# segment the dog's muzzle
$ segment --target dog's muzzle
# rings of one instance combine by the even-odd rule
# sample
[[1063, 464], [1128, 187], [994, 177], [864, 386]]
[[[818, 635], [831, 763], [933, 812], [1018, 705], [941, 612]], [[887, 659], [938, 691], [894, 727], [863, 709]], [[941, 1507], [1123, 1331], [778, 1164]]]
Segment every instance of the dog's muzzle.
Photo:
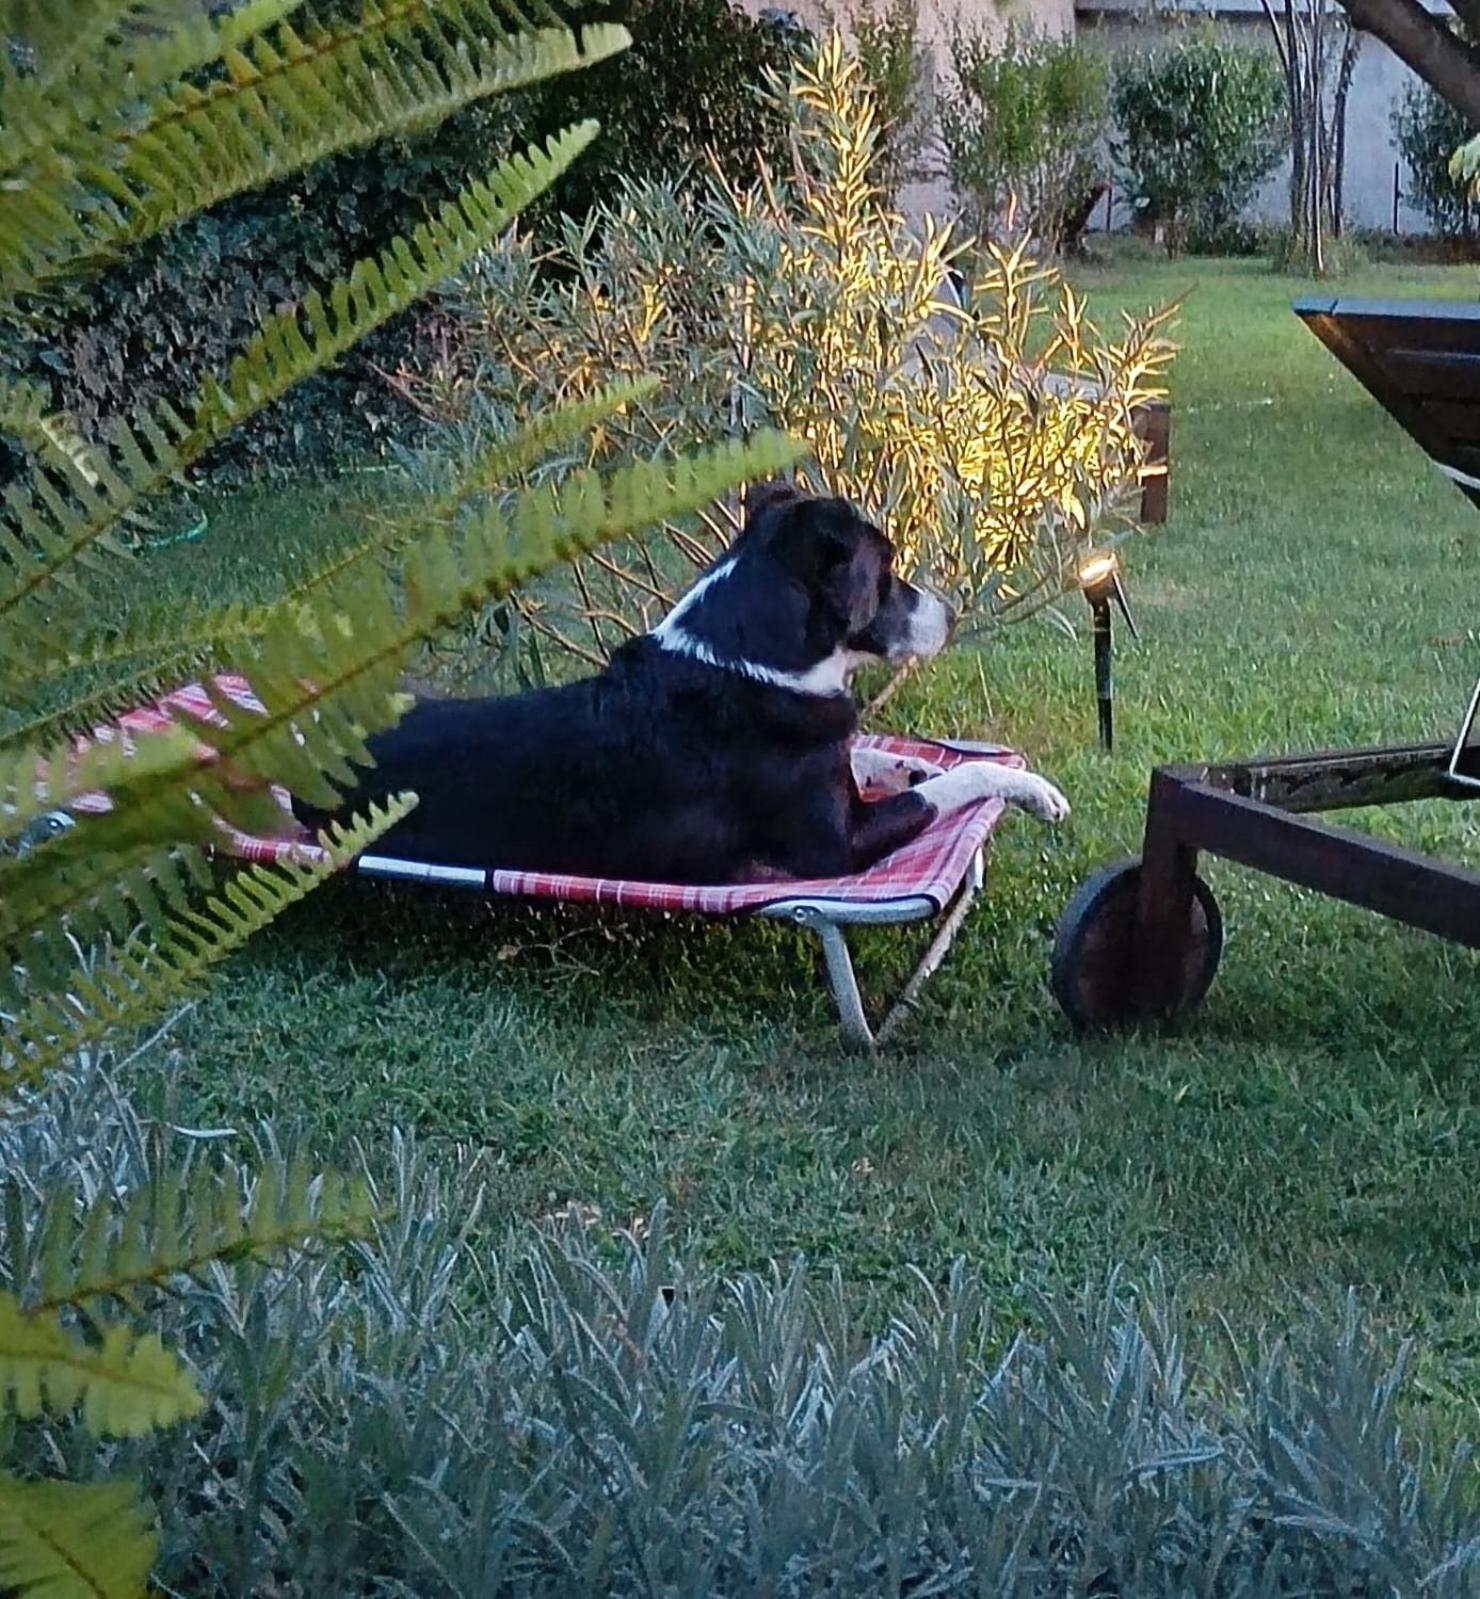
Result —
[[950, 607], [935, 594], [911, 586], [915, 601], [909, 617], [909, 623], [899, 653], [906, 656], [928, 658], [938, 653], [947, 641], [954, 618]]

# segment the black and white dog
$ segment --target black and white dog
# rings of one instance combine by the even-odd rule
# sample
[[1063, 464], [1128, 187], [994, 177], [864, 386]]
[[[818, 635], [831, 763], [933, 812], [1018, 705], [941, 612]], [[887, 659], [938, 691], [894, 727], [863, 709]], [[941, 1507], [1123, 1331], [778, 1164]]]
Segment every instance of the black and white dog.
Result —
[[[997, 795], [1051, 822], [1068, 815], [1067, 800], [1043, 777], [978, 761], [941, 773], [882, 771], [848, 746], [857, 724], [849, 677], [865, 661], [929, 657], [946, 642], [951, 616], [945, 604], [894, 575], [890, 542], [842, 500], [809, 498], [782, 484], [752, 491], [747, 525], [731, 549], [696, 583], [654, 631], [623, 644], [600, 675], [567, 685], [499, 698], [420, 701], [396, 728], [370, 742], [376, 764], [345, 808], [411, 788], [421, 803], [376, 846], [379, 852], [445, 865], [508, 868], [655, 881], [719, 884], [770, 876], [832, 876], [860, 871], [920, 833], [939, 812]], [[879, 783], [900, 790], [866, 804], [858, 786]], [[327, 818], [300, 806], [300, 818], [317, 827]]]

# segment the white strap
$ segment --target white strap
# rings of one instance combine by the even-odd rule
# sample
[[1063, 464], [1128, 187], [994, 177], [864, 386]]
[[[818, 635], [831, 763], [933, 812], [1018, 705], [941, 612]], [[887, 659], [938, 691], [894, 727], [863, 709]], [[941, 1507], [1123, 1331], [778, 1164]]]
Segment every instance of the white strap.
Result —
[[1480, 492], [1480, 477], [1465, 472], [1444, 462], [1436, 460], [1433, 463], [1441, 473], [1460, 486], [1475, 490]]

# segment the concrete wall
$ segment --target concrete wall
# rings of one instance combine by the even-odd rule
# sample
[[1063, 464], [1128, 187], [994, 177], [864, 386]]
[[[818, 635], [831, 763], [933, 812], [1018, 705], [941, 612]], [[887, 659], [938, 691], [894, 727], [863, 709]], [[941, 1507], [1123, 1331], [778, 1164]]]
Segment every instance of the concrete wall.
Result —
[[[1063, 34], [1074, 30], [1114, 51], [1146, 48], [1168, 37], [1177, 27], [1160, 0], [1020, 0], [1006, 7], [993, 0], [921, 0], [922, 33], [935, 52], [939, 73], [948, 70], [948, 40], [957, 17], [991, 32], [1004, 30], [1009, 17], [1030, 23], [1041, 31]], [[1401, 162], [1392, 140], [1389, 114], [1414, 76], [1380, 41], [1367, 37], [1362, 44], [1349, 101], [1345, 200], [1348, 217], [1360, 227], [1392, 227], [1394, 170]], [[1240, 38], [1273, 51], [1274, 46], [1259, 0], [1180, 0], [1177, 9], [1184, 15], [1211, 15]], [[938, 180], [909, 187], [899, 198], [911, 214], [951, 215], [955, 208], [949, 186]], [[1253, 210], [1259, 218], [1277, 223], [1288, 220], [1288, 160], [1257, 197]], [[817, 0], [781, 0], [781, 6], [812, 26], [825, 27], [824, 6]], [[1399, 204], [1398, 225], [1403, 233], [1425, 232], [1426, 219], [1403, 200]], [[777, 0], [740, 0], [746, 9], [759, 13]], [[1428, 10], [1447, 16], [1446, 0], [1422, 0]], [[1115, 207], [1114, 224], [1121, 227], [1130, 220], [1127, 208]], [[1399, 169], [1400, 192], [1406, 196], [1409, 187], [1407, 171]], [[848, 0], [837, 0], [829, 9], [846, 14]], [[1103, 226], [1104, 209], [1097, 211], [1094, 226]]]
[[[1061, 35], [1075, 31], [1075, 0], [1012, 0], [1006, 5], [997, 0], [920, 0], [921, 35], [934, 52], [937, 73], [944, 77], [949, 71], [949, 39], [958, 22], [991, 35], [1003, 33], [1011, 19], [1040, 32]], [[899, 197], [902, 208], [913, 217], [928, 214], [938, 218], [952, 215], [957, 209], [952, 191], [944, 181], [938, 179], [906, 186]], [[737, 0], [743, 9], [756, 13], [775, 7], [792, 13], [809, 26], [821, 30], [827, 27], [827, 12], [847, 17], [848, 0], [835, 0], [830, 6], [817, 0]]]

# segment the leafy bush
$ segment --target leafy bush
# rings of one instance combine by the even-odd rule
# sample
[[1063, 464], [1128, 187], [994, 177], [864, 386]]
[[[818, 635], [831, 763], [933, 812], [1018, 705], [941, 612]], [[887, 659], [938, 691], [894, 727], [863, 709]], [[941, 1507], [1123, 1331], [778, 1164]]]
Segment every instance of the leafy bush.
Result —
[[854, 0], [840, 9], [822, 7], [833, 27], [848, 32], [880, 125], [873, 164], [873, 177], [886, 196], [893, 196], [901, 186], [924, 176], [924, 158], [932, 139], [933, 110], [931, 90], [934, 78], [930, 48], [921, 37], [919, 0]]
[[570, 171], [552, 190], [542, 214], [563, 213], [579, 219], [610, 194], [620, 180], [682, 180], [687, 173], [705, 171], [711, 159], [728, 180], [743, 184], [754, 180], [763, 161], [777, 167], [786, 160], [782, 118], [763, 92], [768, 72], [784, 71], [801, 33], [775, 14], [751, 17], [729, 0], [600, 0], [577, 8], [577, 19], [622, 25], [632, 34], [633, 46], [621, 59], [545, 89], [538, 98], [532, 128], [543, 134], [590, 116], [600, 122], [605, 134], [595, 158]]
[[1135, 204], [1163, 228], [1168, 255], [1179, 255], [1193, 229], [1209, 236], [1234, 225], [1257, 186], [1275, 170], [1289, 146], [1284, 112], [1285, 86], [1280, 68], [1272, 53], [1199, 30], [1161, 48], [1120, 58], [1115, 71], [1111, 101], [1118, 130], [1115, 152]]
[[[1078, 551], [1116, 525], [1117, 511], [1137, 482], [1141, 455], [1130, 412], [1153, 391], [1171, 353], [1155, 318], [1131, 322], [1117, 341], [1099, 337], [1081, 301], [1019, 243], [989, 246], [967, 305], [940, 297], [961, 248], [947, 229], [919, 233], [883, 200], [870, 177], [877, 130], [859, 66], [835, 35], [785, 86], [798, 160], [792, 180], [741, 191], [714, 181], [700, 194], [652, 184], [630, 186], [586, 225], [569, 224], [552, 263], [529, 238], [503, 240], [465, 273], [458, 303], [470, 331], [466, 371], [440, 385], [471, 435], [517, 425], [526, 405], [570, 402], [604, 370], [661, 379], [661, 390], [613, 415], [594, 442], [598, 460], [642, 459], [674, 431], [781, 425], [811, 443], [817, 484], [870, 508], [895, 537], [904, 565], [950, 593], [971, 626], [1030, 611], [1060, 594]], [[487, 640], [515, 641], [524, 632], [596, 662], [621, 638], [652, 625], [684, 578], [712, 558], [734, 529], [726, 506], [699, 521], [577, 563], [575, 585], [537, 585], [493, 621]]]
[[[445, 465], [429, 497], [392, 507], [357, 546], [288, 581], [276, 602], [186, 614], [166, 603], [142, 617], [118, 613], [129, 572], [118, 537], [143, 504], [297, 382], [325, 368], [498, 236], [595, 134], [589, 123], [498, 163], [405, 237], [304, 302], [269, 314], [223, 374], [203, 373], [183, 405], [144, 402], [87, 436], [36, 387], [0, 372], [0, 425], [28, 465], [0, 507], [0, 1110], [52, 1072], [161, 1011], [246, 938], [314, 888], [416, 802], [404, 794], [282, 864], [246, 866], [218, 884], [208, 860], [224, 823], [254, 834], [281, 826], [274, 783], [331, 806], [369, 736], [402, 714], [398, 675], [416, 646], [474, 606], [566, 556], [656, 517], [704, 504], [740, 478], [792, 462], [797, 450], [774, 439], [572, 480], [565, 495], [505, 492], [505, 478], [630, 397], [609, 391], [575, 411], [545, 416], [473, 458]], [[99, 2], [60, 18], [24, 0], [2, 0], [0, 37], [25, 45], [0, 71], [0, 313], [17, 326], [44, 315], [48, 287], [232, 195], [284, 177], [311, 156], [364, 144], [621, 49], [621, 30], [516, 29], [486, 0], [444, 0], [433, 15], [376, 5], [299, 32], [282, 18], [291, 0], [265, 0], [212, 17]], [[79, 1415], [92, 1436], [130, 1438], [194, 1414], [201, 1396], [178, 1356], [133, 1323], [148, 1293], [290, 1244], [362, 1230], [370, 1214], [352, 1189], [267, 1164], [256, 1177], [155, 1169], [150, 1184], [59, 1189], [42, 1231], [16, 1236], [13, 1198], [0, 1307], [0, 1461], [28, 1472], [0, 1471], [0, 1584], [51, 1598], [142, 1593], [152, 1555], [148, 1519], [127, 1479], [86, 1486], [43, 1478], [77, 1456], [61, 1443], [28, 1455], [30, 1430]], [[213, 668], [240, 672], [261, 702], [260, 714], [221, 701], [221, 716], [76, 748], [72, 737], [106, 709]], [[30, 1195], [35, 1166], [6, 1164]], [[106, 808], [80, 804], [103, 789]]]
[[1406, 85], [1403, 96], [1390, 115], [1393, 134], [1409, 173], [1411, 197], [1437, 232], [1450, 237], [1472, 238], [1476, 219], [1472, 186], [1459, 163], [1454, 161], [1457, 152], [1480, 131], [1426, 83], [1412, 81]]
[[982, 32], [956, 30], [950, 47], [955, 82], [942, 91], [940, 110], [947, 174], [965, 206], [971, 228], [990, 236], [1013, 205], [1046, 254], [1053, 255], [1066, 241], [1070, 225], [1085, 208], [1104, 165], [1098, 146], [1107, 131], [1109, 101], [1106, 65], [1100, 53], [1071, 39], [1037, 35], [1012, 23], [1000, 41]]
[[[380, 254], [412, 217], [429, 215], [513, 149], [515, 131], [541, 142], [589, 116], [601, 122], [604, 138], [527, 210], [533, 218], [584, 213], [625, 174], [679, 175], [714, 154], [722, 171], [740, 182], [753, 178], [760, 158], [783, 159], [778, 119], [760, 93], [766, 69], [785, 65], [790, 35], [776, 24], [755, 21], [724, 0], [616, 0], [580, 11], [579, 21], [625, 23], [635, 43], [618, 62], [462, 109], [443, 121], [329, 156], [282, 180], [228, 199], [162, 233], [89, 282], [53, 298], [46, 317], [0, 329], [0, 356], [35, 380], [61, 386], [56, 398], [85, 430], [145, 400], [182, 404], [199, 373], [221, 375], [263, 318], [323, 287], [360, 259]], [[262, 412], [214, 451], [207, 464], [215, 474], [326, 465], [412, 437], [419, 418], [382, 375], [411, 361], [435, 333], [435, 318], [418, 306], [378, 330], [346, 358]], [[308, 0], [300, 27], [334, 27], [344, 0]], [[16, 466], [0, 442], [0, 481]]]
[[[276, 1272], [225, 1264], [182, 1286], [161, 1311], [165, 1335], [191, 1358], [206, 1408], [187, 1428], [151, 1439], [96, 1446], [29, 1423], [20, 1444], [35, 1462], [64, 1446], [87, 1479], [100, 1470], [139, 1471], [162, 1508], [160, 1579], [166, 1591], [196, 1595], [449, 1596], [771, 1595], [802, 1599], [990, 1592], [1011, 1599], [1107, 1593], [1157, 1599], [1403, 1594], [1469, 1599], [1480, 1573], [1474, 1467], [1464, 1452], [1435, 1459], [1404, 1372], [1406, 1351], [1387, 1356], [1350, 1301], [1331, 1319], [1310, 1312], [1281, 1340], [1219, 1336], [1153, 1277], [1139, 1290], [1112, 1275], [1100, 1289], [1065, 1298], [1024, 1291], [1020, 1305], [992, 1308], [967, 1266], [919, 1289], [882, 1331], [856, 1325], [841, 1288], [800, 1264], [724, 1279], [683, 1258], [660, 1209], [624, 1237], [559, 1218], [491, 1245], [479, 1202], [483, 1156], [449, 1157], [441, 1170], [404, 1138], [355, 1173], [386, 1212], [371, 1241]], [[84, 1075], [0, 1130], [0, 1169], [9, 1174], [0, 1240], [0, 1285], [84, 1186], [148, 1191], [183, 1139], [139, 1118], [114, 1083]], [[245, 1130], [218, 1139], [252, 1170], [281, 1157], [275, 1138]]]

